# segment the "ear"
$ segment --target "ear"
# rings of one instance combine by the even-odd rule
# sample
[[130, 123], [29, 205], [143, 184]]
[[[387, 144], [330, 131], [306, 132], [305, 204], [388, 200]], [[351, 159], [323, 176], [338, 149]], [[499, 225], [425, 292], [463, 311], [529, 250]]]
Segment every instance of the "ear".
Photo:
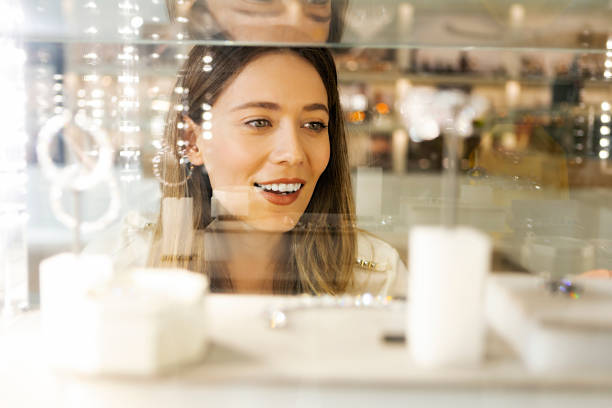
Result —
[[183, 115], [183, 119], [185, 124], [187, 125], [184, 130], [184, 139], [188, 144], [187, 152], [187, 156], [190, 162], [194, 165], [199, 166], [203, 164], [203, 158], [201, 153], [197, 145], [198, 138], [201, 134], [201, 130], [200, 126], [195, 123], [188, 115]]

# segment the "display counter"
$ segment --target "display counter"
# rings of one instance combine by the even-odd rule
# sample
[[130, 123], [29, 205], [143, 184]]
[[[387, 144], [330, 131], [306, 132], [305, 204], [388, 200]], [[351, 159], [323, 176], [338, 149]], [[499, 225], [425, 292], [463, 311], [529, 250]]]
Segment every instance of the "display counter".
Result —
[[177, 367], [156, 377], [94, 377], [54, 371], [46, 365], [41, 343], [39, 311], [31, 311], [4, 329], [0, 341], [0, 388], [3, 406], [18, 407], [50, 406], [65, 407], [260, 406], [405, 406], [409, 404], [433, 406], [499, 406], [568, 407], [577, 405], [607, 407], [612, 399], [612, 372], [576, 370], [535, 373], [528, 371], [509, 347], [491, 332], [487, 335], [486, 357], [482, 366], [473, 368], [420, 369], [412, 362], [405, 343], [384, 341], [385, 335], [402, 334], [404, 325], [404, 302], [395, 301], [383, 308], [337, 308], [294, 311], [287, 314], [287, 326], [271, 330], [267, 313], [271, 308], [294, 302], [294, 298], [254, 296], [210, 295], [207, 303], [211, 346], [200, 362], [186, 367]]

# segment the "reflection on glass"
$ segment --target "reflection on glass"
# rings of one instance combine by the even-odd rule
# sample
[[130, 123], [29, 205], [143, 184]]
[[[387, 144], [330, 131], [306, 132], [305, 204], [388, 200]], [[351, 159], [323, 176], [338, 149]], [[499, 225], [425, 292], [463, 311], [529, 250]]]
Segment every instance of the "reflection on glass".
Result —
[[583, 271], [588, 271], [592, 269], [595, 261], [594, 259], [595, 253], [593, 245], [587, 241], [570, 237], [558, 236], [541, 236], [527, 238], [523, 245], [521, 255], [523, 264], [530, 270], [545, 277], [547, 279], [557, 280], [575, 275]]
[[354, 1], [348, 8], [346, 19], [347, 24], [357, 36], [363, 40], [373, 39], [384, 27], [391, 23], [395, 10], [392, 4], [386, 4], [382, 2], [372, 2]]
[[[345, 134], [339, 100], [334, 63], [330, 52], [325, 49], [280, 49], [260, 47], [209, 47], [197, 46], [192, 49], [176, 88], [174, 109], [170, 113], [164, 144], [172, 148], [173, 155], [160, 163], [163, 180], [162, 212], [149, 258], [151, 265], [178, 266], [206, 273], [211, 279], [211, 290], [256, 293], [319, 293], [370, 292], [376, 294], [387, 294], [400, 265], [396, 252], [385, 243], [372, 237], [360, 236], [354, 226], [354, 210]], [[383, 248], [396, 256], [382, 262], [374, 261], [372, 253]], [[369, 242], [369, 254], [356, 266], [356, 260], [361, 259], [357, 239]], [[191, 171], [180, 163], [185, 156], [196, 167]]]
[[[335, 54], [347, 100], [345, 110], [351, 133], [349, 141], [353, 167], [375, 166], [381, 170], [380, 188], [357, 192], [362, 204], [380, 203], [375, 216], [359, 211], [359, 226], [368, 228], [381, 220], [394, 221], [378, 228], [398, 249], [406, 251], [406, 228], [415, 220], [426, 222], [437, 221], [441, 201], [437, 175], [443, 167], [442, 125], [433, 119], [435, 112], [416, 98], [409, 111], [401, 110], [407, 99], [394, 84], [416, 91], [423, 86], [435, 92], [457, 88], [470, 95], [484, 95], [492, 105], [491, 115], [465, 127], [474, 134], [465, 142], [463, 170], [469, 171], [460, 186], [461, 214], [468, 222], [486, 226], [497, 237], [511, 235], [519, 251], [527, 234], [565, 235], [586, 240], [611, 237], [606, 221], [608, 195], [604, 195], [588, 216], [574, 216], [568, 198], [580, 187], [594, 195], [597, 189], [609, 191], [609, 179], [602, 174], [612, 172], [609, 82], [604, 81], [611, 68], [612, 49], [606, 48], [609, 23], [603, 6], [572, 3], [569, 8], [546, 11], [542, 1], [526, 4], [499, 3], [499, 10], [483, 8], [497, 2], [437, 5], [431, 2], [413, 1], [402, 2], [350, 1], [342, 1], [270, 0], [172, 0], [142, 3], [132, 28], [140, 30], [132, 50], [116, 30], [125, 25], [117, 7], [131, 2], [91, 2], [66, 14], [66, 21], [80, 28], [64, 38], [85, 42], [65, 44], [57, 59], [67, 64], [55, 67], [33, 49], [27, 57], [31, 67], [36, 61], [49, 72], [32, 74], [46, 80], [51, 94], [29, 99], [48, 115], [56, 109], [83, 109], [110, 130], [117, 146], [125, 134], [151, 137], [152, 145], [142, 143], [143, 181], [156, 187], [155, 175], [169, 191], [180, 191], [174, 197], [194, 196], [189, 148], [215, 143], [235, 132], [218, 130], [218, 106], [210, 105], [191, 116], [198, 99], [197, 87], [185, 85], [179, 96], [174, 85], [176, 65], [184, 63], [194, 40], [280, 41], [339, 42], [344, 11], [348, 20], [345, 40], [356, 39], [356, 48]], [[210, 218], [215, 217], [218, 230], [245, 222], [231, 217], [244, 214], [249, 194], [227, 187], [210, 190]], [[556, 94], [564, 104], [581, 95], [586, 104], [580, 113], [558, 110], [540, 115]], [[182, 114], [192, 117], [192, 124], [182, 117], [173, 124], [184, 126], [176, 142], [164, 136], [166, 111], [179, 115], [178, 104]], [[550, 204], [544, 200], [568, 201], [568, 206], [557, 213], [565, 221], [547, 226]], [[227, 66], [212, 53], [202, 58], [202, 79], [213, 78], [212, 67]], [[304, 212], [291, 231], [321, 228]], [[141, 104], [129, 127], [119, 121], [132, 102]], [[123, 149], [122, 163], [131, 168], [140, 164], [135, 150]], [[193, 169], [197, 180], [205, 167], [208, 175], [214, 174], [214, 158]], [[56, 90], [52, 81], [55, 72], [65, 75], [65, 90]], [[185, 127], [198, 128], [197, 138], [189, 141]], [[122, 61], [140, 58], [127, 74]], [[511, 44], [536, 50], [494, 48]], [[166, 26], [166, 5], [175, 24]], [[536, 214], [523, 214], [520, 200]], [[159, 150], [153, 169], [146, 167], [154, 154]], [[33, 123], [43, 117], [33, 113], [27, 123]], [[220, 165], [234, 164], [226, 154]], [[146, 195], [136, 191], [138, 206]], [[583, 44], [589, 51], [570, 51]], [[178, 100], [170, 102], [167, 97], [173, 92]], [[561, 49], [536, 49], [549, 46], [565, 47]], [[287, 220], [289, 228], [296, 221], [290, 216]], [[224, 262], [221, 250], [212, 250]], [[30, 80], [32, 92], [40, 89]], [[172, 172], [171, 160], [180, 171]], [[420, 47], [402, 49], [399, 44]], [[428, 217], [408, 216], [417, 213]]]
[[343, 27], [343, 20], [346, 7], [346, 0], [196, 0], [187, 1], [166, 0], [171, 19], [181, 23], [186, 23], [192, 39], [222, 38], [240, 41], [301, 42], [336, 42], [340, 40]]

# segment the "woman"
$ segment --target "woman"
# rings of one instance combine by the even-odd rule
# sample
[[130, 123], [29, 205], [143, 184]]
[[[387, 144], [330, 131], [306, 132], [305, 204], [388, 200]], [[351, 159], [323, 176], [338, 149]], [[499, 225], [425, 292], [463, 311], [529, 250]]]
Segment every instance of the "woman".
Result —
[[[163, 206], [149, 257], [149, 265], [182, 267], [205, 273], [211, 278], [211, 289], [247, 293], [321, 293], [370, 292], [386, 294], [404, 269], [395, 250], [380, 240], [356, 231], [345, 134], [338, 94], [335, 66], [330, 51], [313, 48], [219, 47], [197, 46], [192, 49], [176, 88], [175, 110], [171, 111], [165, 137], [165, 145], [171, 149], [161, 164]], [[182, 156], [187, 156], [195, 167], [191, 171], [181, 164]], [[185, 215], [185, 202], [189, 202], [194, 216]], [[193, 224], [194, 235], [185, 234], [189, 224]]]

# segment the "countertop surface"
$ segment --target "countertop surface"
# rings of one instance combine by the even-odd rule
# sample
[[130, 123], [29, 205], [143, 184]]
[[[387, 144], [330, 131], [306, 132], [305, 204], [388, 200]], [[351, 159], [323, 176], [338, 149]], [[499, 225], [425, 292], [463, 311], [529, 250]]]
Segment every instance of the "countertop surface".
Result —
[[612, 371], [569, 370], [543, 373], [529, 372], [509, 347], [492, 333], [488, 333], [485, 362], [477, 368], [427, 369], [415, 366], [404, 343], [384, 342], [383, 335], [403, 332], [406, 303], [396, 301], [382, 308], [314, 308], [287, 312], [287, 327], [271, 329], [266, 312], [273, 308], [295, 302], [295, 298], [255, 296], [209, 295], [206, 316], [210, 337], [209, 349], [201, 361], [188, 366], [176, 367], [154, 377], [86, 376], [54, 371], [46, 365], [40, 333], [40, 315], [38, 311], [27, 312], [3, 327], [0, 337], [0, 402], [0, 406], [38, 406], [53, 402], [50, 406], [110, 406], [162, 406], [179, 401], [185, 404], [207, 401], [225, 401], [231, 396], [233, 406], [266, 406], [271, 392], [278, 400], [271, 405], [292, 405], [296, 401], [311, 404], [334, 401], [339, 404], [362, 405], [370, 398], [388, 397], [389, 404], [430, 396], [443, 405], [445, 395], [459, 405], [471, 406], [475, 396], [481, 405], [488, 401], [523, 401], [531, 395], [559, 406], [591, 401], [594, 407], [612, 401]]

